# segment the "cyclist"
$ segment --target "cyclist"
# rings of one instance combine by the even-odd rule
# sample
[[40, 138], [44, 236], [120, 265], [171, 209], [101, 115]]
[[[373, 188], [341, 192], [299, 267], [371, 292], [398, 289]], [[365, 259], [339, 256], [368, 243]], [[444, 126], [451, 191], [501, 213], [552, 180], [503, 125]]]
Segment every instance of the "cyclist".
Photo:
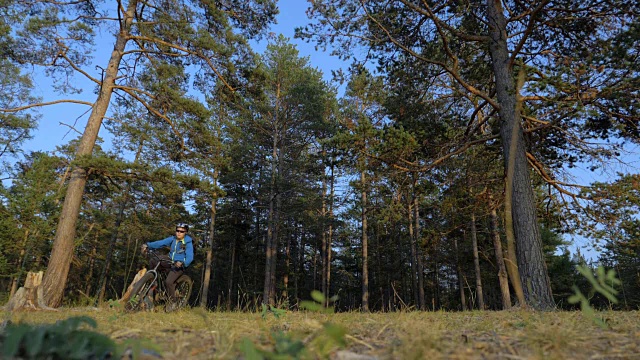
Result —
[[[187, 223], [177, 223], [174, 236], [170, 236], [164, 239], [147, 243], [142, 245], [142, 253], [146, 253], [147, 248], [155, 249], [167, 246], [171, 249], [168, 255], [160, 255], [159, 258], [165, 261], [160, 261], [159, 269], [167, 273], [166, 282], [166, 286], [171, 305], [175, 304], [175, 294], [176, 280], [181, 276], [192, 261], [194, 257], [193, 242], [192, 238], [188, 235], [189, 227]], [[156, 264], [152, 262], [151, 267], [153, 268]]]

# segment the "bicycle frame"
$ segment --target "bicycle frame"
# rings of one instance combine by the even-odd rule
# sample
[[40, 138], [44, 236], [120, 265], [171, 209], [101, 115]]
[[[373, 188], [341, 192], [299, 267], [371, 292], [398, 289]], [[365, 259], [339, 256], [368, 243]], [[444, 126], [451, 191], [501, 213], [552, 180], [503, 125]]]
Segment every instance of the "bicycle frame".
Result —
[[[172, 261], [159, 257], [153, 249], [148, 249], [148, 255], [150, 263], [156, 260], [156, 264], [152, 269], [147, 271], [143, 276], [134, 286], [130, 299], [124, 307], [129, 311], [135, 311], [145, 309], [150, 310], [154, 308], [158, 300], [162, 300], [166, 305], [168, 297], [166, 286], [166, 275], [164, 271], [158, 269], [163, 263], [167, 265]], [[183, 274], [176, 280], [177, 286], [176, 291], [181, 291], [181, 297], [178, 303], [178, 308], [184, 307], [187, 303], [191, 292], [193, 282], [188, 275]], [[173, 311], [166, 308], [165, 311]]]
[[170, 263], [170, 261], [165, 259], [160, 258], [156, 253], [156, 249], [148, 249], [148, 256], [150, 263], [155, 256], [156, 264], [153, 269], [147, 271], [147, 273], [152, 273], [154, 276], [153, 283], [155, 284], [155, 288], [152, 288], [151, 291], [155, 291], [154, 296], [152, 299], [155, 303], [158, 299], [155, 298], [159, 295], [163, 300], [166, 300], [167, 293], [166, 286], [166, 274], [162, 270], [158, 272], [158, 268], [164, 263]]

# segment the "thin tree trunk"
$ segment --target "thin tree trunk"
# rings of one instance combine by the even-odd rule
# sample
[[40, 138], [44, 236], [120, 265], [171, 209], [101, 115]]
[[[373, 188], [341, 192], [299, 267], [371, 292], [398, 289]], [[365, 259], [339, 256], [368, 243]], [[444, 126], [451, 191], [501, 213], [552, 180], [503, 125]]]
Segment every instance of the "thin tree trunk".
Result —
[[[323, 175], [322, 186], [322, 193], [321, 216], [322, 221], [321, 232], [321, 247], [322, 269], [322, 279], [321, 290], [323, 294], [324, 298], [324, 304], [326, 307], [328, 299], [327, 278], [328, 257], [327, 255], [328, 243], [328, 236], [326, 227], [327, 211], [327, 203], [326, 199], [327, 195], [327, 177]], [[323, 148], [323, 158], [326, 158], [326, 152]]]
[[[85, 294], [90, 294], [92, 289], [91, 289], [93, 273], [95, 265], [95, 261], [97, 254], [96, 246], [94, 243], [89, 259], [89, 269], [86, 277], [85, 280], [86, 281]], [[96, 234], [94, 241], [96, 244], [98, 241], [98, 234]]]
[[464, 289], [464, 282], [462, 270], [460, 263], [459, 257], [459, 253], [458, 242], [457, 237], [454, 236], [454, 246], [455, 252], [456, 270], [458, 279], [460, 296], [461, 300], [462, 311], [467, 311], [466, 297]]
[[[79, 214], [87, 176], [86, 172], [83, 168], [77, 167], [72, 171], [58, 225], [48, 266], [42, 284], [46, 305], [57, 308], [61, 305], [64, 291], [74, 251], [74, 243], [76, 231], [76, 225]], [[100, 87], [98, 97], [93, 107], [83, 134], [80, 140], [76, 153], [76, 158], [91, 155], [104, 117], [108, 108], [124, 51], [129, 38], [129, 34], [138, 0], [130, 0], [125, 13], [122, 14], [122, 19], [120, 30], [116, 36], [115, 44]]]
[[426, 308], [424, 286], [424, 280], [423, 267], [421, 246], [421, 231], [419, 213], [419, 202], [417, 194], [414, 198], [415, 226], [416, 241], [418, 245], [416, 250], [417, 250], [418, 281], [419, 301], [419, 309], [424, 311]]
[[229, 272], [228, 287], [227, 306], [227, 311], [231, 311], [232, 297], [233, 299], [234, 278], [234, 274], [235, 266], [237, 241], [236, 236], [234, 236], [231, 247], [230, 268]]
[[[208, 308], [208, 297], [210, 286], [212, 269], [212, 265], [214, 258], [214, 253], [213, 253], [215, 242], [215, 230], [217, 210], [217, 194], [214, 194], [211, 205], [208, 241], [206, 255], [206, 260], [204, 266], [204, 276], [202, 286], [202, 295], [200, 301], [200, 307], [204, 308]], [[215, 169], [213, 178], [214, 180], [214, 184], [217, 188], [218, 171]]]
[[285, 272], [283, 278], [283, 287], [284, 287], [282, 296], [285, 302], [288, 303], [289, 296], [288, 291], [289, 279], [291, 259], [291, 237], [288, 233], [287, 242], [285, 250]]
[[485, 310], [485, 304], [482, 285], [481, 270], [480, 268], [477, 235], [477, 231], [476, 224], [475, 215], [472, 211], [471, 218], [471, 222], [470, 226], [473, 251], [474, 263], [476, 282], [476, 290], [477, 294], [478, 306], [479, 310]]
[[21, 243], [20, 253], [16, 263], [16, 269], [18, 269], [18, 274], [13, 277], [12, 280], [9, 297], [11, 299], [17, 290], [18, 288], [18, 284], [20, 280], [20, 276], [24, 268], [26, 252], [26, 248], [28, 241], [30, 230], [27, 228], [25, 231], [22, 244]]
[[[263, 303], [270, 305], [275, 305], [275, 283], [274, 285], [275, 275], [271, 273], [275, 269], [275, 265], [277, 254], [277, 248], [275, 236], [275, 214], [276, 180], [277, 159], [278, 155], [277, 146], [278, 146], [277, 119], [274, 119], [274, 129], [272, 145], [271, 176], [269, 194], [269, 202], [268, 225], [267, 233], [266, 256], [265, 267], [264, 296]], [[274, 113], [274, 117], [277, 116], [277, 103]], [[277, 91], [276, 100], [279, 95], [279, 91]]]
[[326, 277], [327, 297], [330, 298], [331, 288], [331, 272], [332, 250], [333, 228], [334, 212], [335, 181], [334, 176], [334, 162], [332, 156], [331, 161], [330, 184], [329, 218], [329, 227], [327, 241], [327, 258]]
[[502, 245], [498, 228], [498, 217], [495, 209], [492, 209], [490, 215], [491, 231], [498, 270], [498, 275], [502, 299], [503, 310], [511, 308], [511, 301], [510, 292], [504, 258], [503, 256]]
[[366, 176], [364, 170], [361, 173], [361, 184], [363, 188], [361, 193], [362, 209], [361, 218], [362, 216], [362, 232], [361, 236], [362, 244], [362, 312], [369, 312], [369, 285], [368, 262], [368, 243], [367, 230], [368, 232], [367, 223], [367, 204], [366, 181]]
[[530, 180], [522, 128], [521, 128], [516, 89], [512, 74], [507, 39], [507, 24], [501, 0], [487, 0], [487, 8], [489, 31], [491, 39], [489, 45], [495, 78], [497, 99], [500, 105], [499, 113], [501, 120], [500, 132], [507, 175], [506, 181], [505, 204], [507, 220], [505, 224], [508, 234], [511, 230], [515, 236], [518, 272], [522, 282], [522, 289], [527, 303], [537, 309], [550, 309], [554, 307], [549, 278], [544, 260], [533, 192]]
[[419, 307], [419, 299], [417, 279], [418, 268], [417, 265], [417, 253], [416, 236], [414, 232], [413, 207], [415, 195], [413, 192], [416, 189], [414, 188], [411, 195], [407, 193], [407, 208], [409, 231], [410, 246], [411, 262], [411, 284], [414, 303]]
[[119, 229], [124, 217], [124, 211], [127, 204], [127, 196], [126, 194], [120, 205], [114, 226], [113, 232], [110, 240], [108, 246], [102, 273], [101, 272], [99, 287], [98, 285], [97, 303], [100, 304], [104, 301], [104, 297], [106, 290], [106, 281], [110, 270], [114, 249], [115, 248], [119, 233]]

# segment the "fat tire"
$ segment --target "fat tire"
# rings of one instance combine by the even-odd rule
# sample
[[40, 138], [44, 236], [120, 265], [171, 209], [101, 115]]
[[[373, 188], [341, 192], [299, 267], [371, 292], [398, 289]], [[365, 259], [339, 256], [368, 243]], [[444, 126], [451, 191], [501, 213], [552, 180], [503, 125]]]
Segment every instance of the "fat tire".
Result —
[[129, 312], [135, 312], [141, 310], [145, 302], [145, 297], [147, 296], [150, 289], [153, 286], [155, 278], [154, 273], [148, 272], [135, 284], [128, 301], [125, 304], [125, 310]]
[[193, 284], [193, 280], [187, 275], [181, 275], [176, 281], [176, 293], [177, 297], [176, 304], [176, 309], [180, 309], [186, 307], [190, 298]]

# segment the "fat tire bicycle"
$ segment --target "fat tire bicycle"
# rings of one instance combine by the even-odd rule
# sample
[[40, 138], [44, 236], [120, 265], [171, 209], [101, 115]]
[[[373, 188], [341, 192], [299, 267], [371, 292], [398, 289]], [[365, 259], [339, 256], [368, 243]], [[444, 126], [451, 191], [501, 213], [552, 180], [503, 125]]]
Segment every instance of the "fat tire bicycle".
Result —
[[162, 300], [165, 304], [165, 311], [169, 312], [181, 309], [187, 306], [192, 290], [193, 281], [187, 274], [182, 274], [176, 281], [175, 294], [176, 298], [175, 303], [171, 306], [165, 283], [166, 275], [164, 271], [158, 270], [161, 264], [170, 265], [172, 262], [159, 256], [154, 249], [147, 249], [150, 265], [155, 259], [156, 263], [154, 268], [147, 271], [139, 281], [137, 281], [133, 288], [130, 296], [124, 307], [127, 312], [133, 312], [145, 310], [152, 311], [157, 303]]

